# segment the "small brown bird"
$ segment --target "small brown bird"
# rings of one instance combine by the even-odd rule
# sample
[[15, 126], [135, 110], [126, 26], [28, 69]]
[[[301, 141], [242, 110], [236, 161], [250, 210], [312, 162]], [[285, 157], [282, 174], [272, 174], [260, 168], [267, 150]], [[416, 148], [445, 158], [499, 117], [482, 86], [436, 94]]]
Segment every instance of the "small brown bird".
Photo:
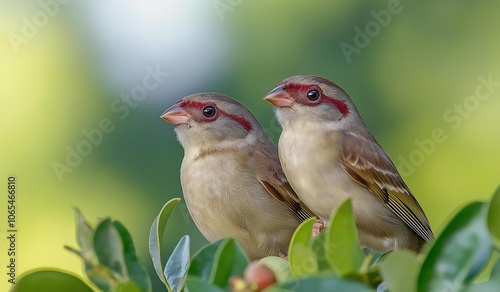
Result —
[[300, 222], [314, 215], [300, 201], [288, 182], [280, 166], [276, 147], [251, 112], [241, 104], [229, 97], [215, 93], [199, 93], [184, 97], [167, 110], [161, 117], [174, 125], [177, 136], [184, 149], [184, 157], [180, 171], [182, 188], [188, 209], [196, 225], [206, 239], [212, 242], [223, 237], [232, 237], [239, 241], [251, 259], [256, 259], [272, 255], [286, 255], [293, 232]]
[[301, 200], [326, 222], [333, 211], [348, 197], [352, 198], [354, 213], [361, 245], [374, 251], [383, 252], [394, 249], [408, 249], [419, 252], [426, 241], [431, 241], [434, 237], [425, 214], [405, 183], [387, 154], [367, 129], [349, 95], [335, 83], [321, 77], [313, 76], [295, 76], [284, 80], [264, 98], [277, 107], [276, 114], [283, 130], [279, 140], [279, 157], [285, 174]]

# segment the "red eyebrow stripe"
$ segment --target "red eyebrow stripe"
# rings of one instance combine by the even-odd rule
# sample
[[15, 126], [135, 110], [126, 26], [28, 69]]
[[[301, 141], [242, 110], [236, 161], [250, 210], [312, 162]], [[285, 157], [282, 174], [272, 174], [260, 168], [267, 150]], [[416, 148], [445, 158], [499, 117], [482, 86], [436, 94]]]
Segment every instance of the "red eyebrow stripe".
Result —
[[186, 101], [181, 100], [176, 103], [181, 102], [182, 104], [182, 106], [190, 108], [200, 109], [200, 110], [204, 108], [204, 107], [208, 105], [209, 104], [201, 102], [188, 100]]
[[193, 108], [201, 110], [208, 105], [211, 105], [217, 108], [217, 110], [220, 114], [224, 115], [237, 122], [247, 131], [252, 131], [253, 127], [251, 123], [246, 119], [245, 118], [240, 116], [227, 113], [216, 106], [215, 104], [211, 103], [205, 103], [196, 101], [188, 100], [189, 101], [184, 101], [183, 100], [182, 105], [186, 107]]
[[325, 95], [326, 99], [324, 100], [331, 103], [343, 114], [341, 115], [346, 116], [349, 112], [349, 110], [347, 104], [344, 102], [330, 97]]
[[245, 130], [249, 132], [253, 130], [253, 127], [251, 123], [246, 119], [240, 116], [236, 115], [229, 114], [219, 109], [219, 112], [220, 110], [222, 114], [232, 119], [240, 124]]
[[[290, 83], [285, 85], [284, 85], [283, 89], [285, 90], [302, 91], [306, 92], [305, 91], [314, 87], [318, 89], [320, 88], [318, 86], [310, 85], [298, 84], [294, 83]], [[280, 85], [282, 85], [281, 83]]]
[[322, 90], [316, 85], [306, 85], [293, 83], [289, 83], [284, 86], [285, 91], [286, 90], [299, 91], [305, 92], [307, 90], [314, 88], [320, 90], [325, 98], [324, 101], [333, 104], [342, 114], [344, 116], [348, 115], [349, 111], [347, 104], [343, 101], [330, 97], [322, 92]]

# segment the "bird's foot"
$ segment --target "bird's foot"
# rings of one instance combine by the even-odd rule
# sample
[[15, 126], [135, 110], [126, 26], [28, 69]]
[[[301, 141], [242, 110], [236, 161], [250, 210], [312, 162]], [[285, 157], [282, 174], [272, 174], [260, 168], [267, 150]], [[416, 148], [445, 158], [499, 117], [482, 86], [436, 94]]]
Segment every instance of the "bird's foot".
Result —
[[312, 237], [315, 237], [319, 235], [321, 231], [325, 226], [324, 222], [320, 219], [317, 219], [313, 226], [312, 233]]

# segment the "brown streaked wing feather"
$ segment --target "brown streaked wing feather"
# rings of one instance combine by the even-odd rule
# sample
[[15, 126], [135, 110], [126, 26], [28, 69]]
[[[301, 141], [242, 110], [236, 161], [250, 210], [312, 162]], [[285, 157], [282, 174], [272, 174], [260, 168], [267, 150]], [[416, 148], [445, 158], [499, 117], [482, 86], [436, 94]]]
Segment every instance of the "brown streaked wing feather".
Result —
[[[288, 207], [297, 217], [301, 221], [307, 220], [309, 218], [314, 217], [319, 218], [306, 206], [300, 201], [296, 201], [292, 199], [292, 197], [286, 194], [286, 185], [289, 186], [288, 182], [283, 185], [276, 187], [267, 181], [261, 181], [262, 184], [271, 195], [278, 200]], [[292, 192], [294, 190], [290, 188]]]
[[434, 237], [427, 219], [422, 209], [402, 179], [393, 163], [382, 148], [371, 135], [367, 137], [355, 135], [347, 132], [343, 132], [343, 140], [342, 144], [343, 156], [343, 167], [352, 179], [369, 189], [375, 196], [385, 204], [402, 220], [414, 231], [421, 237], [427, 241], [431, 241]]

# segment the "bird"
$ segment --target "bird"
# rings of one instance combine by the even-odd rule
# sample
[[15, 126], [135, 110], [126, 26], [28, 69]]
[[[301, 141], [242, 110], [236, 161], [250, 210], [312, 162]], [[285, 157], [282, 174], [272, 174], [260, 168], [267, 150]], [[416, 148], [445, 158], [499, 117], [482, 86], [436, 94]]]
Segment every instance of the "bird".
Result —
[[429, 222], [423, 210], [404, 181], [388, 155], [366, 127], [351, 97], [337, 84], [323, 77], [308, 75], [300, 75], [286, 78], [263, 98], [275, 106], [277, 119], [283, 129], [278, 142], [279, 157], [284, 173], [301, 201], [306, 205], [326, 223], [332, 214], [348, 197], [352, 200], [352, 207], [360, 244], [366, 250], [383, 253], [394, 249], [407, 249], [419, 253], [426, 242], [431, 242], [434, 238]]
[[205, 92], [189, 95], [178, 101], [161, 115], [161, 118], [174, 125], [177, 138], [185, 151], [180, 170], [181, 187], [188, 210], [195, 224], [204, 237], [211, 242], [227, 237], [235, 238], [241, 245], [250, 259], [258, 259], [272, 255], [285, 257], [294, 231], [301, 222], [315, 215], [300, 201], [284, 175], [280, 165], [276, 146], [250, 111], [242, 104], [230, 97], [217, 93]]

